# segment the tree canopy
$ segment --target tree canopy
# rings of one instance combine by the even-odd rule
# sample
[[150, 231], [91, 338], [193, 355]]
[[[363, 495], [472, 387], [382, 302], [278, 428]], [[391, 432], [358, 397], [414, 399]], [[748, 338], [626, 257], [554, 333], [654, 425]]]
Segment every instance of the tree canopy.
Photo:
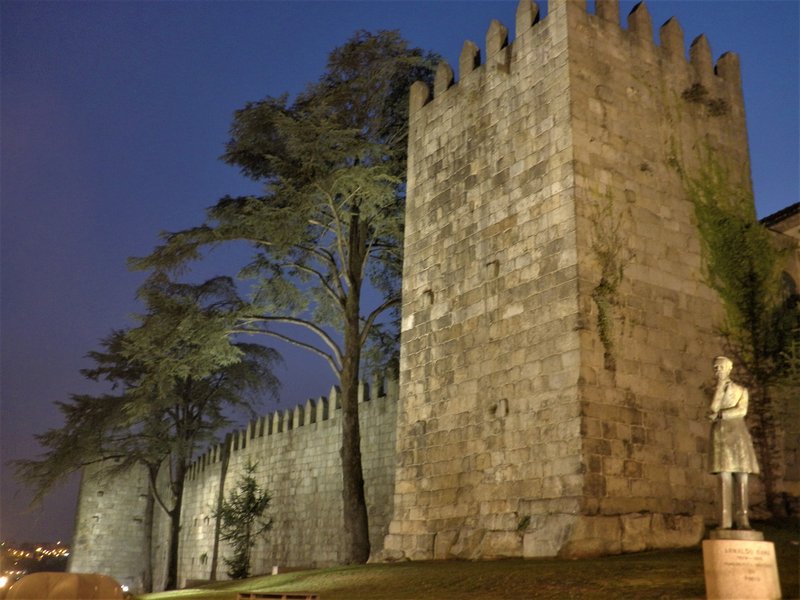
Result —
[[[114, 331], [100, 343], [101, 349], [88, 353], [94, 365], [82, 372], [87, 378], [108, 383], [108, 391], [95, 395], [73, 395], [70, 401], [57, 403], [65, 418], [65, 425], [36, 436], [45, 451], [38, 459], [18, 461], [17, 474], [32, 486], [39, 499], [69, 474], [95, 462], [108, 467], [110, 473], [122, 473], [136, 464], [146, 467], [154, 500], [170, 518], [172, 532], [167, 586], [175, 587], [177, 574], [177, 540], [184, 475], [198, 449], [215, 440], [218, 432], [231, 423], [230, 410], [238, 408], [249, 410], [262, 396], [275, 393], [279, 385], [271, 369], [280, 358], [275, 350], [259, 345], [235, 342], [228, 333], [245, 304], [238, 298], [232, 279], [216, 278], [200, 285], [177, 284], [157, 274], [139, 291], [147, 309], [134, 329]], [[156, 480], [165, 469], [168, 475], [169, 484], [165, 498]]]
[[[206, 222], [194, 228], [165, 235], [163, 244], [147, 257], [133, 261], [136, 266], [171, 272], [200, 257], [204, 247], [234, 241], [246, 241], [253, 247], [252, 260], [239, 271], [252, 285], [252, 307], [238, 321], [234, 331], [265, 334], [304, 348], [322, 357], [339, 379], [342, 392], [342, 456], [346, 538], [345, 562], [365, 562], [370, 554], [360, 455], [357, 390], [362, 353], [370, 342], [390, 342], [395, 351], [378, 352], [389, 362], [396, 359], [396, 325], [400, 296], [408, 102], [408, 89], [415, 80], [432, 80], [435, 57], [410, 46], [393, 30], [373, 34], [361, 31], [330, 54], [325, 74], [291, 102], [286, 95], [249, 103], [235, 113], [223, 159], [263, 186], [263, 194], [224, 198], [208, 210]], [[312, 332], [316, 344], [277, 326]], [[365, 295], [367, 283], [377, 294]]]

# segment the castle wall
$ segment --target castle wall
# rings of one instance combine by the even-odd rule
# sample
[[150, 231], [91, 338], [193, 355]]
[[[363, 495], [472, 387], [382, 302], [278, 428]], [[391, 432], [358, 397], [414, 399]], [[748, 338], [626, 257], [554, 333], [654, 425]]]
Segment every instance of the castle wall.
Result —
[[[712, 517], [717, 482], [706, 471], [708, 385], [713, 386], [712, 357], [725, 353], [723, 343], [715, 332], [725, 319], [721, 301], [706, 284], [700, 237], [692, 202], [685, 188], [685, 178], [700, 178], [714, 164], [729, 177], [732, 186], [745, 192], [746, 210], [753, 211], [743, 102], [736, 56], [726, 53], [714, 67], [708, 41], [702, 36], [692, 43], [688, 60], [680, 24], [673, 18], [660, 28], [658, 44], [654, 43], [651, 21], [644, 2], [627, 18], [627, 29], [620, 28], [617, 2], [606, 1], [591, 15], [577, 2], [569, 12], [570, 84], [574, 147], [581, 312], [585, 319], [581, 347], [581, 395], [584, 437], [583, 456], [586, 478], [584, 511], [604, 533], [595, 539], [575, 540], [563, 552], [614, 552], [693, 543], [702, 534], [702, 517]], [[619, 268], [621, 273], [615, 293], [604, 287]]]
[[715, 481], [705, 472], [707, 387], [713, 380], [709, 361], [723, 350], [714, 332], [723, 316], [720, 300], [704, 282], [701, 242], [685, 182], [720, 167], [738, 190], [750, 191], [746, 130], [736, 56], [724, 55], [714, 68], [706, 38], [695, 41], [687, 61], [680, 26], [673, 20], [663, 28], [656, 46], [646, 6], [641, 3], [621, 28], [617, 0], [599, 0], [592, 15], [583, 0], [550, 0], [547, 17], [531, 27], [535, 7], [523, 0], [517, 12], [517, 38], [507, 47], [501, 25], [493, 23], [487, 35], [487, 64], [473, 70], [474, 44], [465, 44], [457, 85], [447, 65], [438, 68], [432, 101], [422, 83], [412, 88], [404, 282], [396, 507], [384, 556], [414, 558], [579, 555], [692, 545], [703, 535], [703, 517], [712, 515]]
[[82, 475], [72, 548], [67, 571], [78, 573], [98, 573], [110, 576], [134, 592], [143, 591], [147, 575], [147, 554], [143, 550], [148, 544], [148, 478], [144, 468], [136, 468], [122, 475], [109, 475], [103, 463], [86, 466]]
[[[178, 584], [211, 578], [216, 521], [213, 514], [218, 505], [221, 483], [225, 496], [238, 485], [248, 460], [256, 464], [256, 480], [272, 497], [267, 515], [274, 523], [268, 535], [254, 546], [250, 568], [253, 574], [270, 573], [273, 567], [327, 566], [341, 563], [342, 503], [340, 405], [334, 388], [329, 397], [309, 401], [304, 405], [268, 415], [250, 423], [246, 429], [229, 435], [226, 443], [215, 446], [196, 460], [190, 469], [184, 486], [179, 547]], [[135, 593], [146, 590], [149, 547], [154, 591], [165, 587], [170, 526], [168, 516], [156, 505], [148, 512], [149, 485], [145, 468], [136, 467], [123, 474], [109, 475], [98, 464], [85, 468], [82, 478], [69, 571], [107, 573]], [[392, 512], [398, 388], [396, 382], [387, 381], [383, 390], [377, 380], [371, 389], [362, 384], [359, 389], [362, 458], [370, 529], [370, 541], [374, 552], [381, 552]], [[216, 579], [227, 579], [223, 558], [230, 555], [228, 546], [219, 544]], [[162, 470], [158, 486], [167, 492], [166, 472]]]
[[580, 507], [585, 483], [581, 461], [581, 419], [578, 389], [580, 352], [577, 257], [566, 4], [551, 1], [549, 15], [536, 25], [533, 6], [523, 2], [518, 12], [516, 40], [508, 47], [504, 28], [495, 21], [487, 32], [485, 64], [474, 69], [476, 46], [467, 41], [461, 56], [458, 83], [451, 87], [452, 71], [440, 65], [430, 103], [422, 83], [412, 88], [409, 145], [400, 378], [401, 397], [395, 510], [384, 558], [472, 558], [522, 555], [527, 542], [529, 553], [553, 554], [560, 533], [525, 540], [528, 527], [543, 531], [550, 514], [572, 519]]
[[[774, 214], [762, 219], [762, 223], [771, 231], [773, 241], [783, 253], [782, 275], [783, 291], [787, 298], [800, 293], [800, 203], [796, 203]], [[783, 478], [777, 490], [800, 498], [800, 404], [797, 400], [797, 390], [782, 387], [772, 391], [782, 401], [780, 419], [784, 426], [784, 467]]]
[[[256, 464], [255, 478], [272, 497], [268, 514], [273, 520], [272, 530], [254, 547], [251, 559], [251, 573], [256, 574], [270, 573], [274, 565], [282, 567], [317, 567], [338, 564], [341, 560], [342, 502], [340, 409], [335, 389], [330, 397], [308, 402], [302, 406], [269, 415], [250, 424], [246, 430], [235, 433], [230, 441], [230, 456], [224, 479], [224, 496], [238, 485], [248, 461]], [[394, 480], [397, 386], [391, 382], [383, 394], [373, 385], [373, 395], [362, 385], [359, 409], [362, 439], [361, 448], [370, 526], [370, 540], [374, 551], [381, 551], [391, 515]], [[191, 469], [184, 488], [179, 564], [179, 585], [190, 579], [211, 579], [215, 522], [213, 514], [217, 506], [224, 461], [222, 447], [216, 447], [200, 458]], [[222, 560], [229, 548], [221, 542], [216, 579], [225, 579], [226, 568]]]
[[784, 452], [786, 464], [782, 490], [795, 497], [800, 497], [800, 403], [790, 396], [786, 400], [783, 417], [786, 428], [785, 433], [785, 448]]
[[[702, 246], [686, 182], [714, 171], [747, 197], [751, 189], [743, 103], [736, 56], [724, 54], [714, 66], [707, 39], [694, 40], [687, 59], [681, 26], [673, 19], [660, 28], [656, 43], [646, 5], [640, 3], [621, 28], [617, 0], [597, 0], [592, 14], [583, 0], [550, 0], [546, 19], [526, 0], [518, 7], [514, 43], [498, 21], [488, 28], [484, 61], [475, 43], [465, 43], [458, 66], [458, 84], [449, 65], [440, 64], [432, 91], [417, 83], [411, 91], [400, 381], [382, 392], [361, 390], [361, 439], [373, 559], [490, 558], [509, 556], [575, 556], [693, 545], [701, 538], [704, 519], [713, 519], [716, 483], [706, 471], [707, 407], [713, 379], [709, 361], [724, 350], [715, 332], [723, 317], [722, 304], [705, 282]], [[217, 506], [239, 481], [249, 460], [257, 465], [256, 479], [271, 495], [272, 531], [253, 548], [252, 573], [268, 573], [274, 567], [313, 567], [337, 564], [342, 556], [341, 437], [336, 390], [329, 397], [259, 419], [200, 457], [190, 470], [184, 488], [178, 583], [212, 578]], [[147, 482], [142, 471], [110, 479], [89, 468], [82, 484], [71, 570], [104, 572], [139, 590], [145, 568]], [[155, 588], [163, 586], [169, 528], [165, 515], [155, 509], [151, 550]], [[795, 402], [787, 416], [785, 491], [796, 492], [800, 470]], [[220, 543], [215, 577], [225, 579], [226, 544]], [[797, 245], [786, 272], [797, 274]]]

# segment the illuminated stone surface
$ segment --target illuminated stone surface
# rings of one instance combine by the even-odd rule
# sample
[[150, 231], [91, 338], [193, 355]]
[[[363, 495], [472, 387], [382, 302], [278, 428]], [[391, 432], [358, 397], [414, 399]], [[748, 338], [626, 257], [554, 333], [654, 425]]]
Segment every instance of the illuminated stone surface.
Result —
[[781, 598], [781, 594], [774, 546], [773, 542], [733, 540], [704, 540], [703, 545], [704, 573], [708, 600], [771, 600]]

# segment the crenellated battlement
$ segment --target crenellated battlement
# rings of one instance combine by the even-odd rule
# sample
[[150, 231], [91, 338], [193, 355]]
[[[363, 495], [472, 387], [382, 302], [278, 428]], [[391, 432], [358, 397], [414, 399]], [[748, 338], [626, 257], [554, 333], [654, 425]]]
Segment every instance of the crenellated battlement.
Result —
[[[272, 412], [252, 420], [243, 428], [227, 434], [223, 442], [214, 444], [193, 461], [187, 474], [187, 480], [193, 480], [202, 475], [207, 468], [222, 461], [226, 447], [231, 455], [247, 448], [255, 439], [284, 434], [297, 429], [338, 419], [338, 413], [341, 409], [341, 389], [333, 385], [327, 397], [323, 396], [316, 399], [309, 399], [304, 403], [291, 408]], [[384, 401], [396, 402], [398, 397], [397, 381], [389, 378], [384, 379], [373, 378], [371, 385], [361, 381], [358, 388], [358, 400], [360, 404]]]
[[[224, 442], [211, 448], [195, 461], [187, 476], [183, 494], [180, 551], [181, 578], [208, 578], [210, 564], [201, 557], [213, 556], [217, 524], [214, 515], [223, 497], [239, 483], [247, 464], [253, 464], [257, 481], [270, 494], [273, 525], [270, 535], [254, 548], [252, 557], [254, 568], [268, 571], [273, 565], [331, 565], [341, 561], [342, 550], [336, 540], [340, 539], [342, 511], [342, 484], [340, 456], [342, 442], [340, 390], [334, 386], [327, 397], [312, 399], [292, 408], [272, 412], [253, 420], [245, 427], [228, 434]], [[371, 385], [361, 382], [358, 389], [362, 466], [369, 509], [371, 543], [379, 548], [387, 531], [392, 502], [398, 397], [398, 383], [391, 379], [372, 378]], [[224, 557], [225, 548], [219, 548], [220, 555]]]
[[654, 30], [651, 16], [644, 0], [636, 5], [626, 17], [626, 29], [621, 25], [619, 0], [594, 0], [594, 14], [588, 12], [587, 0], [548, 0], [548, 15], [541, 20], [539, 6], [531, 0], [520, 0], [516, 13], [514, 42], [509, 42], [509, 31], [499, 20], [493, 20], [488, 27], [485, 39], [485, 59], [483, 63], [480, 49], [472, 40], [465, 41], [459, 60], [457, 77], [452, 67], [444, 60], [438, 65], [432, 90], [420, 81], [411, 87], [410, 106], [412, 115], [431, 102], [435, 102], [446, 94], [458, 94], [459, 86], [464, 78], [478, 72], [487, 77], [503, 77], [513, 72], [517, 64], [527, 59], [519, 51], [519, 40], [553, 26], [552, 20], [565, 19], [569, 24], [566, 36], [582, 35], [584, 26], [599, 27], [632, 54], [631, 60], [649, 60], [640, 53], [652, 53], [656, 59], [663, 62], [665, 68], [687, 72], [698, 83], [712, 87], [716, 93], [741, 96], [741, 84], [738, 57], [730, 52], [723, 53], [714, 64], [709, 42], [704, 34], [697, 36], [690, 45], [687, 56], [683, 29], [675, 17], [670, 18], [658, 30], [658, 44], [654, 40]]

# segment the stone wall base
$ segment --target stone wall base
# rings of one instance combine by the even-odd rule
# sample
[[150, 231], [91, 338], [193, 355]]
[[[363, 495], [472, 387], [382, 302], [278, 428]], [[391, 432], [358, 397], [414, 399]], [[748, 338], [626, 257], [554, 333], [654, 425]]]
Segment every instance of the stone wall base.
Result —
[[607, 516], [591, 516], [555, 513], [550, 515], [532, 516], [524, 530], [496, 531], [469, 527], [436, 533], [394, 534], [387, 536], [383, 550], [373, 560], [380, 562], [407, 560], [455, 559], [482, 560], [515, 557], [533, 558], [546, 557], [578, 558], [659, 549], [670, 549], [697, 546], [703, 537], [704, 525], [702, 517], [664, 514], [641, 513]]
[[697, 546], [703, 537], [704, 529], [703, 517], [698, 516], [687, 516], [657, 513], [632, 513], [623, 515], [605, 516], [578, 516], [572, 525], [566, 541], [555, 555], [567, 558], [575, 558], [614, 554], [638, 552], [647, 550], [683, 548]]

